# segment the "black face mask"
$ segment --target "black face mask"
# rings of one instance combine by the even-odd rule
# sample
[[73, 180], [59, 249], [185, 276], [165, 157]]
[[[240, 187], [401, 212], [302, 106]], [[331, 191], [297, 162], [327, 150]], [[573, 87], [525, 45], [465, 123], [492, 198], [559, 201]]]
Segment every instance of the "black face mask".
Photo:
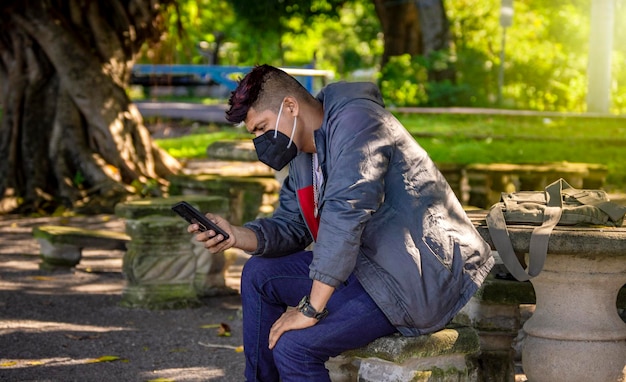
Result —
[[284, 168], [287, 164], [297, 156], [297, 146], [291, 141], [289, 137], [279, 131], [271, 130], [253, 139], [257, 155], [259, 160], [277, 171], [279, 171]]

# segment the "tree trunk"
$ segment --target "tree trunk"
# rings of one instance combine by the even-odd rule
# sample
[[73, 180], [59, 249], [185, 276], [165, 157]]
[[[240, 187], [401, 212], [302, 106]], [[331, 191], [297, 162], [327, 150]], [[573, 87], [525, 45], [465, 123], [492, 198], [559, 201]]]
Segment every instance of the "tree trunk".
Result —
[[415, 55], [423, 55], [422, 27], [421, 27], [417, 4], [415, 1], [402, 1], [374, 0], [375, 9], [383, 29], [384, 39], [384, 50], [381, 65], [382, 68], [388, 62], [390, 57], [406, 54]]
[[115, 204], [131, 195], [150, 192], [158, 195], [166, 190], [165, 176], [179, 171], [179, 163], [154, 145], [140, 115], [125, 92], [134, 58], [144, 41], [158, 35], [157, 21], [161, 10], [157, 1], [143, 0], [97, 2], [87, 1], [21, 0], [0, 6], [0, 50], [2, 54], [0, 64], [4, 113], [0, 130], [0, 155], [9, 159], [0, 163], [0, 192], [5, 210], [18, 207], [17, 212], [51, 211], [61, 206], [92, 212], [110, 212]]
[[[449, 22], [447, 18], [442, 0], [374, 0], [375, 9], [381, 23], [384, 35], [384, 51], [381, 63], [381, 68], [388, 62], [390, 57], [406, 54], [428, 57], [432, 52], [450, 49]], [[433, 80], [453, 79], [453, 71], [446, 70], [444, 71], [433, 71], [430, 75]]]

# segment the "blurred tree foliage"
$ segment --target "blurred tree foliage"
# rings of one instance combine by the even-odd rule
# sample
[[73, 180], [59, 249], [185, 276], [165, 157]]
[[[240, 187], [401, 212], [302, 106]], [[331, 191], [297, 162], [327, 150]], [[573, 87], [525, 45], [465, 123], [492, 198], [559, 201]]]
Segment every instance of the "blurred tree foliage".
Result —
[[224, 54], [233, 41], [237, 41], [243, 33], [236, 22], [234, 11], [227, 0], [177, 0], [178, 12], [168, 12], [168, 29], [162, 36], [160, 43], [151, 45], [145, 45], [138, 63], [169, 64], [197, 64], [210, 63], [206, 55], [217, 49], [219, 58], [225, 60]]
[[[499, 21], [501, 0], [444, 0], [452, 39], [452, 50], [427, 56], [396, 56], [380, 69], [383, 46], [382, 30], [372, 0], [289, 0], [273, 1], [179, 0], [180, 20], [172, 15], [170, 31], [157, 51], [147, 52], [143, 59], [157, 63], [208, 63], [198, 48], [199, 41], [205, 41], [218, 51], [219, 63], [225, 65], [249, 65], [264, 63], [285, 66], [300, 66], [314, 63], [317, 68], [333, 70], [337, 73], [336, 79], [378, 79], [388, 104], [400, 106], [464, 106], [497, 107], [498, 77], [503, 29]], [[591, 0], [514, 0], [513, 24], [506, 31], [506, 45], [504, 67], [503, 107], [536, 110], [582, 112], [586, 110], [587, 58]], [[616, 0], [612, 99], [614, 112], [626, 112], [626, 30], [619, 27], [626, 19], [626, 0]], [[456, 72], [456, 80], [432, 81], [424, 74], [431, 70], [441, 70], [452, 66]], [[175, 25], [180, 21], [185, 32], [179, 33]]]
[[[582, 112], [586, 109], [587, 73], [591, 0], [514, 0], [514, 10], [513, 25], [506, 30], [506, 50], [503, 95], [505, 107], [511, 108], [558, 111]], [[448, 2], [448, 12], [455, 43], [455, 54], [458, 92], [456, 99], [459, 105], [480, 106], [494, 106], [497, 100], [497, 76], [500, 65], [502, 28], [499, 24], [500, 0], [459, 0]], [[612, 112], [619, 113], [626, 112], [626, 31], [620, 27], [626, 20], [626, 0], [616, 0], [614, 47], [612, 61]]]
[[[504, 106], [514, 108], [526, 108], [538, 110], [557, 110], [582, 111], [585, 105], [587, 54], [589, 27], [590, 0], [556, 1], [526, 0], [515, 0], [513, 25], [507, 29], [503, 96]], [[469, 92], [463, 103], [480, 106], [495, 104], [497, 95], [497, 75], [500, 65], [501, 40], [503, 31], [499, 23], [500, 0], [458, 0], [449, 10], [456, 50], [459, 84], [468, 85]]]

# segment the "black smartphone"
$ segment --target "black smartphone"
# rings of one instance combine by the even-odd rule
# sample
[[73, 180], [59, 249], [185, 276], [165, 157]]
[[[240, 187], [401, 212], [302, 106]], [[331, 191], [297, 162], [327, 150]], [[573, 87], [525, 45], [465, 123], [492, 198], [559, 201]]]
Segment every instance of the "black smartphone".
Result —
[[225, 241], [230, 236], [225, 232], [218, 226], [207, 218], [207, 217], [194, 207], [185, 201], [182, 201], [172, 206], [172, 210], [185, 219], [188, 223], [193, 224], [198, 224], [200, 231], [204, 232], [205, 231], [211, 230], [223, 236]]

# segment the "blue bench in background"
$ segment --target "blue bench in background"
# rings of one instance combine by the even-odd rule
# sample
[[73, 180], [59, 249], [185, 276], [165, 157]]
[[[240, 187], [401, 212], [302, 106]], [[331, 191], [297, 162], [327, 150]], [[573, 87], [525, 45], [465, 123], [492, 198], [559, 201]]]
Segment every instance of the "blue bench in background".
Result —
[[[236, 88], [238, 79], [242, 77], [254, 67], [248, 66], [193, 65], [138, 64], [133, 66], [131, 77], [131, 84], [146, 86], [204, 86], [220, 85], [231, 91]], [[281, 68], [298, 79], [310, 92], [314, 92], [314, 78], [320, 78], [324, 84], [335, 76], [332, 71], [302, 67], [300, 68]]]

